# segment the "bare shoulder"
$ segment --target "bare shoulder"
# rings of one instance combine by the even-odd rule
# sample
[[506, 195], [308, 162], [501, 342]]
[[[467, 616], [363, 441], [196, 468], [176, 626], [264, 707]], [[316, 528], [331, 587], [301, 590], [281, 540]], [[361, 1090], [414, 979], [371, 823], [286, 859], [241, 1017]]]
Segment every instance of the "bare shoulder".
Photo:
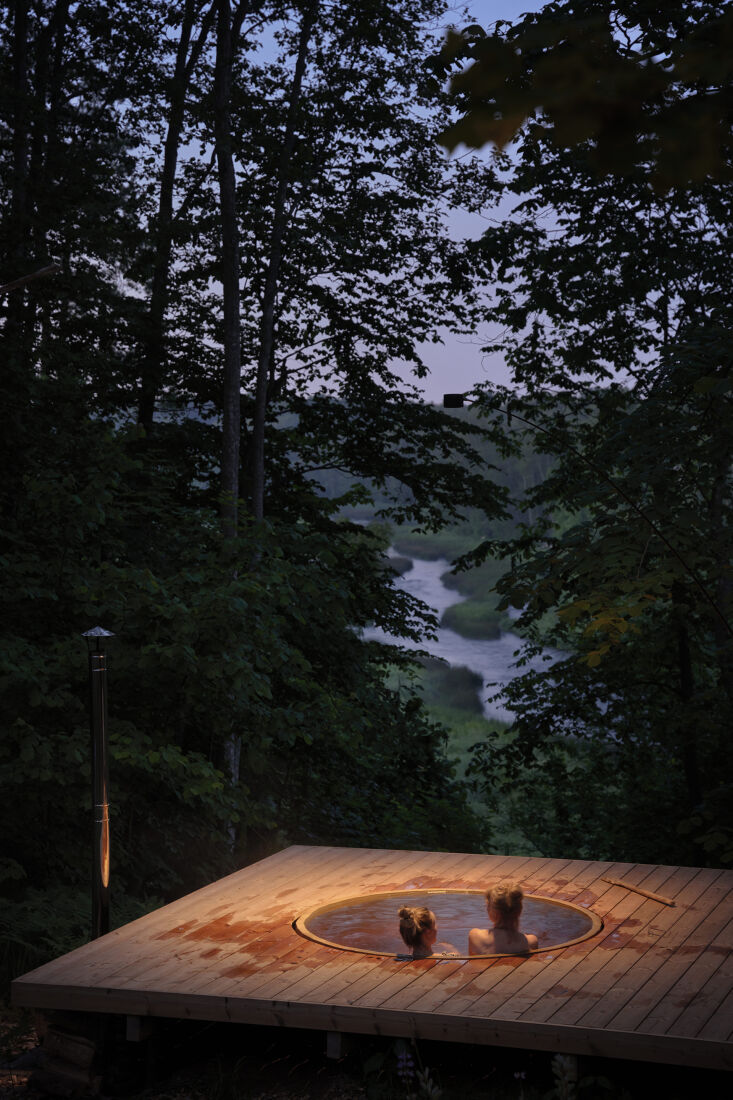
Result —
[[537, 936], [533, 934], [526, 934], [526, 939], [528, 943], [530, 950], [535, 949], [539, 946]]
[[469, 933], [468, 941], [469, 955], [477, 955], [489, 953], [493, 948], [493, 939], [490, 933], [486, 929], [474, 928]]

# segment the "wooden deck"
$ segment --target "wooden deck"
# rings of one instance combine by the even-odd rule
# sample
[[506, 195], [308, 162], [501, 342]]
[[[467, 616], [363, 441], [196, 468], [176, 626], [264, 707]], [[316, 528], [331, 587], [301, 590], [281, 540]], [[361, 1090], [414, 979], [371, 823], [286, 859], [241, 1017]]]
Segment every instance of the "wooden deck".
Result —
[[[15, 980], [12, 987], [13, 1004], [38, 1008], [226, 1021], [445, 1040], [733, 1069], [733, 871], [516, 857], [296, 846], [285, 850], [160, 909]], [[409, 961], [357, 955], [322, 946], [297, 935], [290, 926], [295, 917], [320, 904], [361, 893], [440, 887], [480, 889], [499, 877], [519, 878], [527, 891], [586, 905], [603, 919], [604, 930], [586, 942], [525, 957]], [[674, 908], [602, 880], [604, 875], [676, 900]]]

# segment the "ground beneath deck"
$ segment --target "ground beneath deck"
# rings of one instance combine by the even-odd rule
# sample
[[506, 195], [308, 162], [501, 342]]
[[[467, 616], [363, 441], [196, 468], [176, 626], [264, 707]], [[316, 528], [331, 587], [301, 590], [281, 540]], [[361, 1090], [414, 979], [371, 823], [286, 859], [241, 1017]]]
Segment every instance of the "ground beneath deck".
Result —
[[[120, 1044], [103, 1084], [102, 1096], [142, 1100], [397, 1100], [409, 1093], [409, 1084], [398, 1072], [405, 1051], [428, 1071], [432, 1083], [441, 1090], [441, 1100], [546, 1100], [556, 1082], [550, 1054], [434, 1042], [413, 1044], [377, 1037], [357, 1037], [345, 1057], [335, 1062], [326, 1058], [323, 1037], [315, 1032], [163, 1020], [147, 1044]], [[699, 1094], [710, 1100], [729, 1100], [731, 1079], [727, 1072], [592, 1058], [581, 1059], [578, 1069], [584, 1085], [580, 1095], [597, 1100], [645, 1100], [660, 1094], [667, 1100], [688, 1100]], [[31, 1064], [38, 1061], [38, 1036], [29, 1017], [18, 1010], [0, 1010], [0, 1100], [43, 1100], [49, 1094], [35, 1083]]]

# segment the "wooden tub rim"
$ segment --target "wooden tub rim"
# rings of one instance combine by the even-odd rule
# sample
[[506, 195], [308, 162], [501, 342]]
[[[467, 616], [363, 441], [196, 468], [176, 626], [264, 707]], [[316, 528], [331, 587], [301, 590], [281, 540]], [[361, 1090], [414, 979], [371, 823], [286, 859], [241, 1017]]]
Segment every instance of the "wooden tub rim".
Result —
[[500, 953], [481, 955], [437, 955], [415, 961], [406, 953], [402, 953], [359, 948], [341, 944], [319, 937], [308, 928], [307, 923], [310, 918], [356, 902], [389, 898], [399, 899], [407, 895], [415, 895], [458, 894], [475, 895], [485, 898], [487, 892], [481, 889], [440, 887], [426, 888], [410, 888], [397, 891], [376, 892], [351, 896], [319, 905], [296, 917], [292, 922], [292, 927], [297, 934], [317, 944], [342, 951], [381, 958], [391, 958], [401, 961], [421, 962], [442, 961], [489, 961], [499, 958], [523, 958], [543, 952], [560, 950], [588, 940], [604, 929], [603, 919], [589, 907], [547, 895], [528, 892], [524, 894], [524, 899], [531, 898], [580, 912], [591, 920], [591, 928], [582, 935], [558, 944], [542, 945], [525, 953]]

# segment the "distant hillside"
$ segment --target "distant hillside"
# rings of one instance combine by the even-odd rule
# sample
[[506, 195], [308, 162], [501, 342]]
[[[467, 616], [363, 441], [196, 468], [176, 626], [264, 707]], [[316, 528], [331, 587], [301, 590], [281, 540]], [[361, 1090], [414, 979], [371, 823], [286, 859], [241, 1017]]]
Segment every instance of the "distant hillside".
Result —
[[[510, 537], [516, 529], [517, 514], [513, 519], [502, 521], [490, 521], [477, 509], [466, 509], [464, 523], [454, 524], [439, 534], [410, 536], [409, 529], [400, 531], [399, 540], [401, 553], [426, 558], [451, 557], [464, 553], [482, 539]], [[509, 489], [514, 500], [520, 498], [526, 490], [542, 481], [548, 474], [552, 461], [549, 456], [528, 450], [519, 457], [508, 459], [500, 456], [491, 442], [476, 435], [474, 443], [476, 451], [481, 455], [488, 477]], [[321, 485], [329, 499], [334, 499], [346, 493], [355, 484], [362, 484], [371, 494], [373, 502], [343, 508], [343, 515], [349, 518], [367, 520], [373, 519], [398, 495], [409, 494], [409, 490], [394, 481], [388, 483], [388, 491], [336, 469], [319, 471], [309, 476]], [[480, 425], [480, 421], [473, 409], [446, 410], [446, 415]]]

